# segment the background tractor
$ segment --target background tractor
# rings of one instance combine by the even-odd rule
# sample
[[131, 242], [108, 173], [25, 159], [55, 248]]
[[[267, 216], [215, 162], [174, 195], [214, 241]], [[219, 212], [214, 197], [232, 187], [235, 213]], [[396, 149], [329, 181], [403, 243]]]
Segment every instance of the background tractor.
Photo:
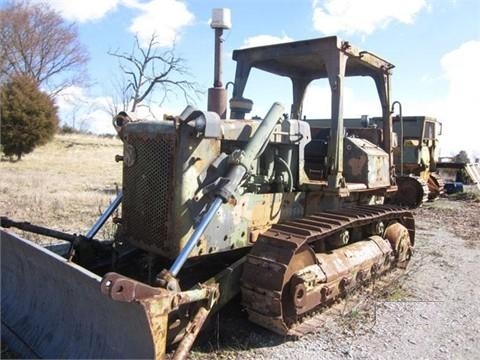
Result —
[[[399, 189], [389, 201], [411, 207], [416, 207], [429, 200], [437, 199], [444, 191], [444, 182], [436, 171], [439, 157], [439, 141], [438, 137], [441, 133], [441, 123], [432, 117], [422, 116], [404, 116], [400, 115], [393, 117], [393, 129], [396, 139], [393, 151], [396, 174], [396, 183]], [[370, 118], [365, 115], [359, 118], [351, 118], [343, 119], [347, 134], [354, 136], [365, 137], [367, 132], [371, 134], [370, 140], [378, 145], [382, 135], [380, 130], [383, 126], [383, 119], [379, 117]], [[331, 119], [320, 119], [311, 121], [317, 126], [328, 129]]]
[[414, 202], [413, 193], [417, 193], [416, 199], [425, 201], [425, 199], [434, 200], [444, 193], [444, 183], [441, 177], [436, 173], [439, 156], [439, 143], [438, 136], [441, 135], [441, 123], [434, 118], [423, 116], [397, 116], [394, 120], [394, 131], [400, 136], [401, 144], [394, 152], [396, 164], [399, 164], [400, 177], [398, 179], [399, 187], [405, 188], [397, 194], [404, 197], [400, 201], [410, 204]]

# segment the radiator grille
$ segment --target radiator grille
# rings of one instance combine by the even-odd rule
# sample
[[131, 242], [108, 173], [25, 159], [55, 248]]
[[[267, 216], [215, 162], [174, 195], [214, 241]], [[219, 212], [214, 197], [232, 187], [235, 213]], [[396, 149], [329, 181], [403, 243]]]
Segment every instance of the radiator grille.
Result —
[[124, 190], [123, 209], [122, 213], [127, 239], [138, 247], [154, 252], [161, 253], [168, 251], [167, 240], [171, 234], [171, 221], [170, 217], [174, 190], [174, 170], [175, 136], [170, 134], [163, 134], [154, 138], [137, 136], [136, 134], [128, 135], [128, 142], [127, 146], [133, 149], [134, 159], [131, 164], [125, 163], [123, 172]]

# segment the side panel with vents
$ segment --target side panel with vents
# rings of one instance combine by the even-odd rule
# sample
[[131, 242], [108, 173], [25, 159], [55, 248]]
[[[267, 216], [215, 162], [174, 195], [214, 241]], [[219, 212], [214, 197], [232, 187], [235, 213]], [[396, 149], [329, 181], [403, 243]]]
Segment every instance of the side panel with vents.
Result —
[[168, 240], [172, 235], [172, 221], [175, 173], [175, 156], [176, 138], [173, 125], [160, 123], [147, 123], [130, 123], [125, 132], [123, 180], [123, 190], [124, 194], [122, 207], [123, 229], [127, 240], [138, 247], [155, 253], [164, 254], [169, 253]]

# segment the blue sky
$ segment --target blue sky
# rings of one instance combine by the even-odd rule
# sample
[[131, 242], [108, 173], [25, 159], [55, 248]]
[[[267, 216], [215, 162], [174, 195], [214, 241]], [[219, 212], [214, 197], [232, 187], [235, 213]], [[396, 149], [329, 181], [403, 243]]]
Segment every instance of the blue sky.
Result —
[[[442, 155], [449, 155], [465, 149], [480, 158], [480, 118], [478, 106], [480, 102], [480, 72], [478, 64], [480, 60], [480, 0], [225, 0], [221, 1], [213, 0], [47, 0], [68, 21], [76, 22], [80, 35], [90, 54], [89, 77], [93, 85], [88, 88], [70, 88], [58, 102], [64, 121], [71, 122], [71, 112], [76, 111], [76, 123], [97, 132], [112, 131], [110, 117], [103, 109], [113, 93], [112, 80], [119, 75], [118, 61], [106, 53], [110, 50], [130, 51], [136, 33], [140, 39], [148, 39], [154, 31], [167, 49], [175, 39], [177, 55], [185, 58], [193, 78], [205, 92], [213, 84], [213, 32], [209, 26], [212, 8], [230, 8], [232, 16], [232, 29], [225, 32], [223, 83], [233, 80], [235, 67], [230, 55], [236, 48], [332, 35], [337, 35], [358, 47], [375, 53], [396, 65], [392, 82], [393, 99], [402, 101], [404, 114], [436, 116], [444, 125], [444, 134], [442, 138]], [[245, 93], [255, 104], [252, 114], [263, 116], [273, 101], [283, 101], [289, 109], [290, 101], [290, 81], [254, 72]], [[361, 78], [346, 82], [345, 117], [358, 117], [363, 114], [374, 116], [379, 114], [375, 90], [369, 80]], [[304, 109], [309, 117], [327, 117], [329, 98], [326, 82], [319, 81], [310, 86]], [[177, 114], [186, 106], [181, 95], [161, 104], [151, 103], [153, 111], [159, 117], [164, 113]], [[206, 97], [202, 97], [195, 103], [198, 108], [206, 108]]]

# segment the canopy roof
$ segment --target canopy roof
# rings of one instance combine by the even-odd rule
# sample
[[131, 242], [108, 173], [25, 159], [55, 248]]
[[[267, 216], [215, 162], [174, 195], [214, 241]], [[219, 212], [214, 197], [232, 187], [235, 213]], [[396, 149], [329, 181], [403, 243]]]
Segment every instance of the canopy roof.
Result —
[[324, 78], [328, 77], [326, 67], [326, 63], [341, 52], [348, 57], [345, 72], [345, 76], [359, 76], [372, 75], [372, 73], [388, 73], [395, 66], [385, 60], [373, 54], [366, 51], [362, 51], [352, 46], [349, 42], [340, 40], [337, 36], [328, 37], [251, 48], [238, 50], [233, 51], [233, 59], [249, 67], [257, 68], [275, 74], [292, 78]]

